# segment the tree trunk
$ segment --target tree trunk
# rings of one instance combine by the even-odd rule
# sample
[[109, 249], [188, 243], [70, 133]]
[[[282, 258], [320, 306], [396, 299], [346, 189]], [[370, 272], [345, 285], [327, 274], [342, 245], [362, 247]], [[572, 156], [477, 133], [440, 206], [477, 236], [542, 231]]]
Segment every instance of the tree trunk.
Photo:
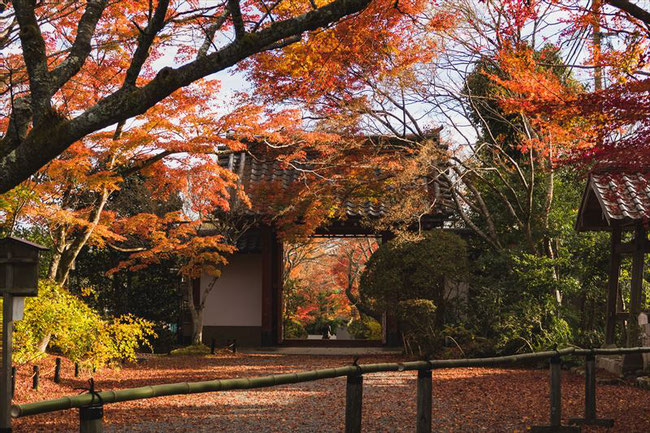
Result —
[[[194, 296], [194, 291], [193, 282], [192, 280], [185, 285], [187, 293], [187, 297], [192, 321], [192, 344], [195, 345], [202, 344], [203, 318], [203, 306], [200, 299], [195, 301]], [[201, 295], [199, 291], [199, 296]]]
[[198, 345], [203, 343], [202, 337], [203, 325], [203, 309], [192, 308], [192, 345]]
[[[112, 191], [104, 186], [102, 192], [88, 218], [89, 224], [77, 237], [64, 248], [56, 267], [54, 279], [57, 283], [65, 284], [76, 259], [84, 246], [86, 245], [94, 230], [98, 225], [104, 208]], [[51, 267], [50, 273], [53, 272]]]
[[46, 350], [48, 346], [51, 339], [51, 333], [47, 333], [39, 342], [37, 346], [37, 350], [43, 354]]
[[61, 252], [54, 248], [52, 257], [50, 262], [50, 266], [48, 272], [48, 279], [53, 280], [55, 280], [58, 269], [61, 259]]

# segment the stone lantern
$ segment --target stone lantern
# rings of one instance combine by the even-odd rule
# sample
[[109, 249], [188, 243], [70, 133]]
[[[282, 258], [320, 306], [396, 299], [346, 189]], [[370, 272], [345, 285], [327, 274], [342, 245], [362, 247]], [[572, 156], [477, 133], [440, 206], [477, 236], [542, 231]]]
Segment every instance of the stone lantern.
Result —
[[0, 293], [8, 292], [15, 296], [23, 297], [28, 296], [37, 296], [38, 292], [39, 260], [39, 253], [48, 250], [46, 247], [15, 237], [7, 237], [0, 240]]
[[39, 260], [39, 253], [48, 249], [40, 245], [21, 239], [13, 237], [0, 238], [0, 293], [3, 299], [2, 320], [2, 373], [0, 377], [0, 433], [11, 433], [11, 420], [9, 412], [12, 395], [11, 383], [12, 359], [12, 343], [13, 321], [22, 319], [24, 308], [24, 301], [26, 296], [37, 296], [38, 292]]

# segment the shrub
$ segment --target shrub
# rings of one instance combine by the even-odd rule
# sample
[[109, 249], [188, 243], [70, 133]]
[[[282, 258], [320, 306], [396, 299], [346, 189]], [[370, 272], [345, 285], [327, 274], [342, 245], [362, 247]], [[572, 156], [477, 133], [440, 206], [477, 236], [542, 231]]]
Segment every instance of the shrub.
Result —
[[462, 281], [468, 273], [466, 243], [456, 234], [441, 230], [434, 230], [425, 234], [421, 239], [414, 241], [402, 241], [394, 240], [384, 244], [371, 256], [361, 277], [359, 290], [363, 302], [374, 306], [376, 310], [386, 311], [402, 301], [412, 299], [428, 299], [434, 302], [440, 314], [444, 315], [445, 305], [445, 279], [449, 280]]
[[510, 301], [500, 314], [500, 321], [496, 327], [496, 346], [503, 352], [510, 353], [524, 349], [532, 351], [544, 350], [557, 346], [563, 346], [573, 341], [570, 327], [565, 319], [564, 308], [557, 300], [556, 293], [568, 294], [579, 290], [578, 283], [572, 278], [556, 277], [555, 270], [561, 264], [559, 260], [522, 253], [509, 255], [513, 283], [510, 288]]
[[178, 336], [176, 332], [171, 330], [168, 324], [157, 322], [154, 327], [154, 331], [158, 337], [152, 342], [153, 352], [159, 354], [165, 354], [169, 353], [172, 349], [179, 346], [178, 341]]
[[205, 355], [210, 354], [211, 350], [210, 348], [203, 344], [196, 344], [172, 350], [169, 355], [176, 356], [190, 356]]
[[26, 299], [24, 319], [15, 323], [14, 342], [14, 361], [19, 364], [30, 362], [42, 356], [39, 346], [49, 339], [49, 346], [71, 360], [85, 366], [100, 367], [116, 361], [133, 361], [138, 349], [143, 346], [150, 348], [149, 339], [155, 337], [152, 323], [129, 315], [122, 316], [109, 321], [104, 319], [82, 301], [54, 282], [42, 280], [39, 284], [39, 296]]
[[301, 323], [294, 319], [287, 318], [284, 322], [284, 338], [291, 339], [302, 339], [307, 338], [308, 334], [306, 329]]
[[364, 316], [360, 319], [355, 319], [348, 325], [347, 329], [351, 335], [353, 335], [355, 339], [380, 340], [382, 339], [382, 329], [381, 324], [372, 318]]
[[397, 308], [398, 318], [402, 332], [404, 345], [406, 352], [412, 354], [431, 354], [440, 349], [439, 339], [435, 326], [436, 307], [432, 301], [427, 299], [410, 299], [408, 300], [400, 301]]

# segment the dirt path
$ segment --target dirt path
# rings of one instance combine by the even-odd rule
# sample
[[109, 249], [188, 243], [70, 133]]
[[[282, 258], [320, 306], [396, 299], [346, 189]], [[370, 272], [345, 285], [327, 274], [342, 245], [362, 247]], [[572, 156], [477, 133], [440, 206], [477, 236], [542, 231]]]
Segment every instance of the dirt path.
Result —
[[[176, 432], [211, 433], [342, 432], [345, 394], [345, 379], [340, 378], [265, 389], [167, 397], [108, 405], [105, 411], [106, 433], [131, 432]], [[434, 372], [433, 430], [440, 433], [457, 432], [524, 432], [528, 426], [545, 423], [548, 417], [548, 373], [544, 370], [464, 368]], [[156, 357], [136, 366], [99, 372], [95, 376], [98, 388], [104, 390], [126, 388], [153, 384], [260, 375], [338, 366], [351, 363], [350, 357], [332, 357], [269, 355], [221, 355], [202, 358], [184, 358]], [[410, 372], [370, 374], [364, 377], [363, 428], [364, 432], [413, 432], [415, 428], [415, 373]], [[612, 429], [583, 429], [583, 432], [646, 433], [650, 427], [650, 392], [624, 385], [600, 385], [598, 389], [599, 416], [615, 418], [616, 426]], [[57, 386], [51, 382], [52, 359], [48, 359], [42, 366], [41, 390], [29, 390], [31, 367], [22, 367], [18, 374], [17, 398], [19, 402], [47, 399], [80, 392], [72, 390], [85, 385], [84, 378], [73, 379], [71, 365], [64, 362], [63, 383]], [[14, 432], [78, 432], [78, 411], [43, 415], [16, 420]], [[563, 386], [563, 407], [566, 418], [582, 415], [583, 403], [583, 377], [565, 374]], [[360, 360], [365, 363], [398, 359], [373, 356]]]

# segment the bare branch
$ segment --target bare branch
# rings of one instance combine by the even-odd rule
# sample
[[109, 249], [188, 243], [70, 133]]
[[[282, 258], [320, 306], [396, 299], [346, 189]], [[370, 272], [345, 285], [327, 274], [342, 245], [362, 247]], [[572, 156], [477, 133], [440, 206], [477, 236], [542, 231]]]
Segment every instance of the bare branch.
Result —
[[209, 26], [207, 30], [205, 30], [205, 38], [203, 43], [199, 49], [197, 53], [197, 58], [201, 58], [206, 56], [208, 51], [209, 51], [210, 47], [214, 47], [214, 43], [213, 41], [216, 33], [223, 25], [226, 21], [230, 13], [229, 9], [226, 9], [217, 17], [215, 22]]

